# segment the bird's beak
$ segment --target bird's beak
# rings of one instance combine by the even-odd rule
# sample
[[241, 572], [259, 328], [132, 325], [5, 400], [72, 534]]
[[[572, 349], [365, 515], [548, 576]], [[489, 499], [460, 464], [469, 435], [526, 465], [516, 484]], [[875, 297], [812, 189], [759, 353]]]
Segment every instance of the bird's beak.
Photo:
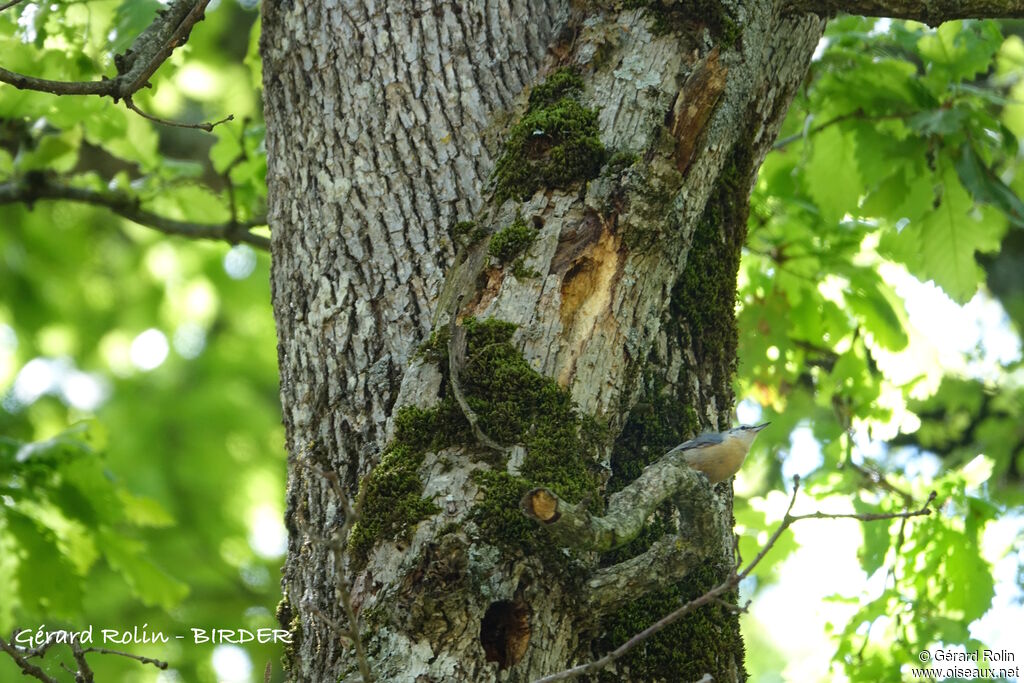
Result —
[[755, 433], [760, 431], [772, 423], [766, 422], [755, 426], [750, 429], [755, 432]]

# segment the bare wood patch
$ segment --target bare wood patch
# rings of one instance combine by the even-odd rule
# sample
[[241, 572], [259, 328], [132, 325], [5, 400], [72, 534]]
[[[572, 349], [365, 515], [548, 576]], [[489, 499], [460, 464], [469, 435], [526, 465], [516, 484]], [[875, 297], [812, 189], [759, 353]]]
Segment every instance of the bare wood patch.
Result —
[[719, 49], [717, 45], [710, 53], [698, 62], [676, 97], [672, 112], [670, 130], [677, 142], [675, 155], [677, 169], [684, 174], [692, 162], [698, 141], [725, 88], [728, 69], [719, 62]]

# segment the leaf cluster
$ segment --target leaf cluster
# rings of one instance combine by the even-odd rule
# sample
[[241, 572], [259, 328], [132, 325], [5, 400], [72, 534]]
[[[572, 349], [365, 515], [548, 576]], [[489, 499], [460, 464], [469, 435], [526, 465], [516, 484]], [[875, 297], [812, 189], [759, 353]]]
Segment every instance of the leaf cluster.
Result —
[[[750, 464], [746, 472], [761, 490], [780, 487], [786, 458], [800, 449], [790, 434], [811, 436], [819, 449], [818, 462], [803, 469], [812, 496], [847, 496], [857, 512], [897, 511], [935, 488], [944, 504], [941, 515], [865, 527], [859, 558], [866, 575], [886, 575], [884, 590], [860, 601], [852, 618], [836, 627], [836, 664], [850, 680], [893, 680], [902, 665], [918, 666], [911, 655], [938, 644], [986, 647], [972, 639], [967, 627], [987, 611], [993, 598], [992, 558], [979, 550], [986, 525], [1006, 514], [1006, 506], [1018, 501], [1024, 437], [1019, 433], [1021, 392], [1006, 380], [1018, 364], [1006, 363], [983, 381], [969, 367], [992, 355], [980, 348], [969, 352], [958, 376], [939, 364], [907, 313], [907, 275], [933, 283], [956, 303], [965, 304], [985, 287], [988, 259], [1022, 225], [1017, 140], [1023, 129], [1017, 83], [1024, 47], [1017, 36], [1005, 38], [998, 22], [949, 22], [933, 30], [918, 24], [840, 17], [828, 25], [826, 48], [812, 65], [807, 89], [796, 98], [774, 152], [765, 160], [752, 198], [748, 243], [740, 278], [738, 393], [765, 406], [773, 425], [760, 442], [778, 457]], [[758, 531], [768, 524], [758, 507], [738, 499], [736, 513], [744, 557], [756, 552]], [[766, 581], [795, 543], [758, 568]], [[863, 445], [871, 438], [890, 441], [869, 457]], [[933, 463], [934, 475], [919, 475], [921, 463]]]
[[15, 614], [33, 613], [42, 619], [75, 619], [81, 611], [87, 588], [86, 578], [95, 563], [102, 559], [124, 582], [126, 587], [145, 604], [170, 610], [189, 593], [186, 585], [170, 577], [148, 558], [146, 544], [131, 535], [130, 527], [169, 527], [174, 521], [155, 500], [130, 494], [105, 468], [102, 451], [96, 442], [99, 428], [82, 422], [63, 433], [41, 442], [24, 442], [11, 438], [0, 438], [0, 494], [4, 502], [0, 509], [0, 547], [5, 548], [5, 561], [0, 564], [4, 584], [11, 587], [0, 606], [0, 627], [6, 633], [13, 627]]

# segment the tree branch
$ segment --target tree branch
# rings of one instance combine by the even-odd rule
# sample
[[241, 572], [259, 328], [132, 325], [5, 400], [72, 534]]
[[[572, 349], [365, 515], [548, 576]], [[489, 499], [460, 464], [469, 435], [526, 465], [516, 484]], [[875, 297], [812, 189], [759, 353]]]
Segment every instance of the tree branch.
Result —
[[[123, 100], [129, 109], [155, 122], [170, 125], [203, 129], [209, 132], [213, 127], [231, 119], [231, 115], [214, 123], [186, 124], [169, 121], [142, 112], [132, 101], [132, 96], [141, 89], [149, 86], [149, 78], [168, 58], [177, 47], [185, 43], [193, 26], [204, 18], [204, 11], [210, 0], [176, 0], [157, 12], [155, 19], [133, 42], [130, 48], [115, 57], [114, 62], [119, 74], [113, 78], [102, 77], [100, 81], [59, 81], [34, 77], [0, 68], [0, 81], [19, 89], [45, 92], [58, 95], [86, 95], [109, 96], [116, 102]], [[6, 3], [1, 9], [5, 9], [17, 3]]]
[[705, 509], [710, 510], [710, 489], [702, 475], [684, 463], [682, 451], [671, 451], [659, 460], [646, 467], [637, 479], [621, 490], [610, 496], [604, 517], [595, 517], [588, 512], [585, 505], [568, 503], [547, 488], [536, 488], [525, 494], [520, 503], [523, 513], [544, 525], [563, 546], [604, 552], [628, 542], [639, 534], [645, 522], [661, 503], [674, 497], [684, 501], [700, 500], [706, 502]]
[[169, 219], [141, 208], [138, 198], [120, 191], [99, 191], [58, 184], [45, 174], [33, 174], [23, 182], [0, 183], [0, 204], [24, 203], [30, 207], [37, 200], [64, 200], [104, 207], [116, 214], [138, 224], [168, 234], [193, 238], [223, 240], [233, 244], [245, 243], [264, 250], [269, 250], [270, 240], [264, 236], [253, 234], [252, 229], [266, 224], [265, 220], [209, 224]]
[[[90, 647], [80, 650], [84, 654], [95, 653], [99, 654], [119, 656], [135, 660], [144, 664], [150, 664], [162, 670], [168, 669], [169, 665], [167, 661], [157, 659], [121, 651], [98, 647]], [[77, 643], [72, 643], [72, 648], [79, 647]]]
[[231, 114], [217, 121], [213, 122], [189, 123], [179, 122], [155, 116], [143, 111], [134, 104], [133, 100], [130, 97], [125, 99], [125, 106], [140, 116], [150, 121], [163, 125], [182, 128], [203, 130], [210, 133], [215, 127], [224, 123], [234, 120], [234, 115]]
[[[100, 647], [84, 647], [76, 640], [72, 639], [68, 644], [77, 668], [73, 670], [60, 661], [59, 666], [74, 676], [76, 682], [93, 683], [95, 675], [86, 659], [87, 654], [115, 655], [133, 659], [144, 664], [151, 664], [165, 671], [169, 666], [166, 661]], [[33, 657], [43, 657], [50, 648], [58, 644], [58, 640], [49, 640], [35, 648], [24, 648], [16, 643], [18, 636], [23, 630], [16, 630], [9, 642], [0, 637], [0, 650], [10, 656], [25, 676], [30, 676], [46, 683], [58, 683], [57, 679], [50, 676], [42, 669], [29, 661]]]
[[703, 538], [692, 538], [683, 533], [663, 537], [656, 542], [644, 553], [607, 568], [596, 570], [587, 581], [588, 592], [586, 597], [590, 611], [598, 615], [607, 614], [639, 598], [679, 582], [701, 561], [705, 559], [707, 545]]
[[740, 582], [749, 575], [772, 548], [784, 531], [797, 521], [805, 519], [831, 519], [850, 518], [865, 521], [900, 519], [931, 514], [930, 504], [937, 498], [935, 492], [931, 493], [925, 503], [918, 510], [879, 514], [873, 513], [854, 514], [817, 512], [801, 515], [792, 514], [799, 486], [799, 477], [795, 476], [792, 495], [787, 510], [781, 523], [758, 554], [742, 571], [738, 571], [740, 563], [736, 564], [727, 579], [702, 595], [688, 602], [629, 639], [619, 647], [597, 660], [537, 679], [533, 683], [545, 683], [573, 679], [579, 676], [594, 673], [623, 657], [635, 647], [697, 608], [716, 601], [723, 595], [737, 588]]
[[15, 644], [15, 640], [20, 631], [15, 631], [10, 642], [0, 637], [0, 648], [13, 659], [15, 663], [25, 676], [31, 676], [45, 683], [58, 683], [57, 680], [47, 675], [44, 670], [28, 661], [26, 657], [22, 656], [22, 649]]
[[787, 0], [783, 11], [812, 13], [828, 17], [841, 13], [913, 20], [936, 26], [946, 21], [961, 19], [1008, 18], [1024, 18], [1024, 0]]
[[564, 501], [548, 488], [535, 488], [521, 498], [521, 511], [545, 526], [559, 545], [589, 551], [606, 552], [635, 538], [651, 515], [665, 501], [673, 499], [679, 511], [679, 532], [661, 538], [643, 553], [617, 564], [595, 571], [588, 581], [589, 591], [587, 597], [590, 610], [597, 614], [607, 613], [646, 594], [671, 586], [684, 578], [695, 563], [703, 559], [710, 544], [709, 537], [715, 528], [716, 507], [712, 490], [704, 476], [684, 463], [683, 452], [674, 449], [657, 461], [646, 467], [638, 478], [609, 498], [606, 514], [602, 517], [592, 516], [585, 502], [574, 504]]
[[71, 672], [75, 677], [76, 683], [95, 683], [94, 673], [85, 658], [85, 652], [79, 643], [73, 642], [69, 644], [78, 671]]

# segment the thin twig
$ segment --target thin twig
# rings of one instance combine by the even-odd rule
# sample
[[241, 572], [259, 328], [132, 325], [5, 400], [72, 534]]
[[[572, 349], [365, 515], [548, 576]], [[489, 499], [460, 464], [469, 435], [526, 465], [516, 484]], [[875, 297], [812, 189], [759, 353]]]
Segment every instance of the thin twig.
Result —
[[228, 201], [232, 225], [238, 225], [238, 218], [237, 205], [233, 182], [230, 175], [233, 169], [248, 158], [245, 146], [245, 130], [250, 120], [247, 116], [241, 123], [241, 129], [239, 133], [239, 142], [240, 150], [238, 155], [228, 164], [220, 175], [225, 185]]
[[116, 80], [72, 82], [52, 80], [28, 76], [0, 68], [0, 82], [6, 83], [18, 89], [38, 91], [59, 95], [86, 95], [113, 96], [114, 90], [112, 85]]
[[15, 639], [20, 631], [16, 631], [9, 642], [0, 637], [0, 650], [2, 650], [10, 656], [21, 671], [23, 675], [31, 676], [45, 683], [59, 683], [56, 679], [51, 677], [42, 669], [28, 661], [26, 657], [22, 655], [18, 646], [14, 644]]
[[306, 458], [298, 458], [296, 463], [314, 473], [327, 482], [343, 511], [344, 521], [341, 528], [325, 543], [332, 552], [335, 566], [336, 583], [335, 590], [348, 622], [348, 628], [343, 628], [337, 621], [325, 614], [314, 605], [306, 605], [310, 612], [322, 620], [332, 631], [352, 642], [363, 683], [370, 683], [374, 680], [360, 632], [359, 623], [359, 616], [354, 609], [343, 569], [346, 543], [350, 530], [360, 518], [364, 497], [364, 490], [360, 490], [355, 505], [351, 504], [342, 487], [336, 472], [324, 470]]
[[8, 9], [23, 2], [25, 0], [11, 0], [0, 5], [0, 12]]
[[64, 200], [104, 207], [125, 219], [170, 235], [177, 235], [192, 238], [223, 240], [233, 244], [245, 243], [263, 250], [269, 250], [270, 240], [266, 237], [249, 232], [254, 228], [266, 225], [265, 219], [236, 223], [207, 224], [170, 219], [140, 208], [138, 198], [120, 191], [99, 191], [55, 183], [47, 175], [34, 174], [23, 182], [0, 183], [0, 204], [23, 203], [30, 207], [34, 202], [42, 200]]
[[737, 613], [747, 613], [750, 605], [752, 601], [748, 600], [742, 605], [735, 605], [720, 598], [716, 598], [712, 601], [723, 609]]
[[[176, 48], [185, 43], [194, 25], [203, 19], [209, 0], [177, 0], [157, 12], [156, 18], [133, 42], [129, 49], [114, 58], [119, 74], [112, 78], [104, 77], [97, 81], [61, 81], [34, 77], [0, 68], [0, 81], [19, 89], [51, 93], [57, 95], [84, 95], [109, 96], [116, 102], [122, 99], [127, 108], [145, 118], [159, 124], [210, 131], [217, 125], [234, 118], [230, 116], [216, 123], [187, 124], [164, 119], [145, 113], [133, 103], [132, 96], [144, 87], [149, 87], [149, 79], [170, 56]], [[11, 0], [0, 7], [0, 11], [16, 4], [22, 0]]]
[[159, 124], [188, 129], [199, 129], [210, 133], [217, 126], [235, 119], [232, 113], [224, 118], [215, 122], [189, 123], [179, 122], [155, 116], [143, 111], [134, 104], [133, 100], [130, 97], [125, 99], [125, 106], [132, 111], [146, 119]]
[[796, 522], [805, 519], [840, 518], [851, 518], [867, 521], [902, 518], [931, 514], [930, 505], [937, 495], [933, 492], [919, 510], [880, 514], [868, 513], [854, 515], [842, 513], [826, 513], [818, 512], [793, 516], [792, 511], [799, 487], [799, 477], [795, 475], [792, 495], [782, 521], [759, 553], [743, 570], [738, 572], [739, 563], [733, 567], [727, 579], [702, 595], [688, 602], [630, 638], [617, 648], [597, 660], [537, 679], [533, 683], [551, 683], [575, 678], [579, 676], [594, 673], [623, 657], [637, 646], [699, 607], [717, 601], [721, 596], [737, 587], [753, 570], [770, 551], [784, 531]]
[[157, 659], [117, 650], [111, 650], [106, 648], [91, 647], [83, 649], [83, 653], [96, 653], [106, 655], [113, 655], [132, 659], [144, 664], [150, 664], [162, 670], [168, 669], [169, 663], [165, 661]]
[[449, 326], [448, 354], [449, 366], [449, 380], [452, 392], [475, 436], [479, 443], [501, 455], [509, 450], [492, 439], [479, 425], [479, 418], [469, 405], [462, 391], [459, 375], [466, 364], [465, 358], [467, 342], [465, 328], [458, 325], [457, 320], [459, 310], [463, 296], [459, 295], [455, 301], [454, 310], [450, 313]]
[[94, 683], [94, 673], [85, 658], [85, 652], [78, 642], [72, 641], [69, 645], [78, 670], [74, 673], [76, 683]]

